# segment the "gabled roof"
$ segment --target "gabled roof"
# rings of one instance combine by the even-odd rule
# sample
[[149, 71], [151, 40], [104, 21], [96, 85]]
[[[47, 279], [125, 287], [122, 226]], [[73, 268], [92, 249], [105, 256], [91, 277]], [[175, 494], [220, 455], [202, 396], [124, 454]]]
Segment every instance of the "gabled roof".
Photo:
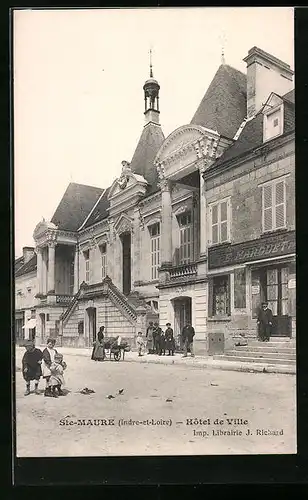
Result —
[[246, 103], [247, 87], [245, 74], [228, 65], [220, 65], [194, 116], [191, 121], [192, 124], [197, 124], [216, 131], [221, 135], [232, 139], [246, 115], [247, 110]]
[[154, 160], [165, 138], [160, 125], [150, 122], [143, 128], [143, 130], [130, 164], [130, 167], [133, 172], [144, 177], [149, 184], [148, 192], [151, 192], [157, 188], [158, 176], [156, 168], [154, 165]]
[[[35, 271], [37, 267], [37, 258], [36, 254], [24, 264], [23, 263], [23, 257], [21, 257], [15, 261], [15, 277], [17, 277]], [[22, 260], [22, 265], [20, 266], [16, 269], [16, 262]]]
[[65, 192], [63, 197], [58, 206], [51, 220], [60, 230], [77, 231], [87, 217], [103, 191], [101, 188], [74, 183], [70, 183]]
[[[223, 163], [246, 153], [262, 145], [263, 143], [263, 116], [262, 109], [255, 117], [247, 122], [237, 141], [227, 149], [223, 155], [210, 167], [215, 168]], [[284, 105], [284, 122], [283, 133], [286, 134], [294, 130], [295, 124], [295, 116], [294, 109], [295, 107], [291, 100], [287, 99], [283, 95]], [[275, 140], [276, 138], [271, 139]]]
[[105, 191], [103, 195], [99, 201], [97, 205], [91, 214], [89, 218], [83, 228], [84, 229], [93, 225], [99, 222], [105, 218], [108, 217], [108, 209], [110, 205], [108, 198], [108, 194], [110, 189], [110, 187], [105, 190]]

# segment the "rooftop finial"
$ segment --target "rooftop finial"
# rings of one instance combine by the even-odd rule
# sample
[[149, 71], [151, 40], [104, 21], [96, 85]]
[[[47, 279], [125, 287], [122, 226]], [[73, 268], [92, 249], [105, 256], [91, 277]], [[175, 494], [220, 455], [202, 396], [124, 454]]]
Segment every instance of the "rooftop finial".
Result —
[[150, 51], [150, 78], [153, 78], [152, 62], [152, 49], [151, 47], [149, 53]]
[[222, 47], [221, 60], [221, 64], [224, 65], [225, 65], [225, 60], [224, 51], [224, 47]]
[[220, 37], [221, 45], [221, 64], [224, 65], [225, 65], [225, 43], [226, 39], [224, 31]]

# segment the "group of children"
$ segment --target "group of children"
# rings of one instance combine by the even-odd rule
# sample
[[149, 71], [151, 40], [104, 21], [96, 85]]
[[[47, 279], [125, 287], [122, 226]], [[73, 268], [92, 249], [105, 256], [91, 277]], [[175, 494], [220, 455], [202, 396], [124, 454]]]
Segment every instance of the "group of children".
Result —
[[61, 354], [54, 348], [55, 344], [55, 339], [48, 338], [47, 343], [47, 347], [42, 351], [35, 347], [34, 341], [30, 340], [25, 344], [26, 351], [22, 359], [22, 369], [23, 377], [26, 383], [25, 397], [31, 393], [30, 388], [31, 381], [34, 381], [34, 394], [40, 394], [38, 387], [41, 376], [45, 379], [46, 384], [44, 396], [55, 397], [64, 395], [62, 388], [64, 381], [63, 373], [67, 366]]
[[142, 356], [146, 347], [148, 350], [148, 354], [152, 354], [165, 355], [168, 349], [168, 355], [174, 355], [175, 347], [175, 342], [174, 337], [173, 330], [170, 323], [167, 323], [166, 326], [167, 327], [165, 332], [161, 329], [157, 323], [150, 322], [146, 332], [146, 339], [144, 340], [142, 336], [142, 332], [138, 332], [136, 341], [138, 350], [138, 355]]

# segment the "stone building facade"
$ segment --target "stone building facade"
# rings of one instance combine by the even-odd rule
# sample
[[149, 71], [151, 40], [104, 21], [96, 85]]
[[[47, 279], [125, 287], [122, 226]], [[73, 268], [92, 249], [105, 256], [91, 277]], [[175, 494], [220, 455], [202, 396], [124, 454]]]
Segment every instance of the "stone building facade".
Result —
[[14, 335], [17, 342], [20, 343], [26, 339], [33, 338], [35, 335], [36, 321], [36, 287], [37, 281], [36, 256], [33, 247], [23, 247], [23, 255], [15, 261], [15, 297], [14, 320]]
[[210, 336], [223, 329], [227, 346], [240, 334], [255, 335], [255, 306], [265, 297], [283, 313], [287, 312], [292, 319], [278, 318], [277, 336], [294, 333], [294, 228], [294, 104], [292, 72], [288, 65], [254, 46], [245, 59], [247, 63], [247, 75], [225, 64], [219, 67], [190, 123], [182, 125], [165, 138], [160, 123], [159, 96], [160, 87], [150, 68], [150, 77], [144, 84], [145, 124], [131, 162], [122, 161], [122, 174], [106, 189], [70, 183], [51, 221], [40, 221], [34, 231], [37, 259], [37, 337], [44, 342], [47, 336], [56, 336], [63, 345], [86, 346], [92, 344], [99, 326], [105, 325], [108, 336], [122, 334], [133, 341], [138, 330], [145, 331], [148, 320], [157, 320], [163, 329], [169, 320], [178, 339], [185, 322], [191, 322], [196, 330], [195, 344], [197, 353], [207, 353]]

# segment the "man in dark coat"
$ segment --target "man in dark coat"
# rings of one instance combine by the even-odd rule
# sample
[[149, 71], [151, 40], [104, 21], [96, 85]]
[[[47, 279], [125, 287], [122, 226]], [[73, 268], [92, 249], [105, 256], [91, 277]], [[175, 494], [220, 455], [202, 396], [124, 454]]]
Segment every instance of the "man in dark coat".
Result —
[[172, 352], [172, 356], [174, 355], [175, 345], [173, 330], [170, 323], [168, 323], [166, 324], [167, 328], [165, 332], [165, 349], [169, 351], [168, 355], [170, 356]]
[[264, 342], [264, 341], [268, 342], [270, 338], [271, 332], [272, 327], [273, 317], [272, 311], [268, 308], [268, 304], [267, 302], [263, 302], [261, 307], [258, 312], [257, 322], [258, 326], [258, 332], [259, 340]]
[[184, 347], [184, 353], [183, 357], [187, 357], [188, 350], [190, 350], [191, 356], [192, 357], [194, 357], [193, 342], [193, 338], [195, 334], [195, 330], [189, 322], [187, 322], [182, 331], [182, 339]]
[[42, 374], [41, 366], [43, 355], [42, 351], [40, 349], [36, 348], [34, 342], [29, 339], [25, 345], [26, 351], [23, 356], [22, 361], [22, 369], [23, 377], [26, 383], [26, 388], [25, 395], [30, 395], [30, 384], [31, 380], [34, 380], [35, 388], [34, 393], [39, 395], [38, 387], [39, 381]]

